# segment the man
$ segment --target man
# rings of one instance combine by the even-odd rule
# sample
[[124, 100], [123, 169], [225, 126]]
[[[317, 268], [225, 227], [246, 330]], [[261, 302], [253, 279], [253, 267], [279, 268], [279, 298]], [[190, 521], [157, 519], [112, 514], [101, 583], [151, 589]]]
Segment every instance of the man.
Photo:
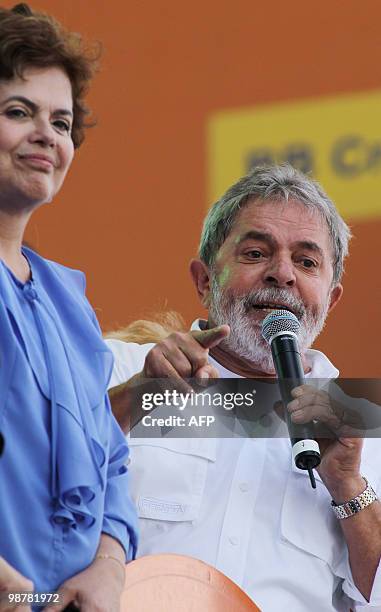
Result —
[[[368, 506], [339, 521], [330, 505], [357, 499], [362, 509], [366, 479], [381, 492], [380, 441], [366, 440], [364, 452], [362, 439], [348, 438], [321, 441], [322, 456], [316, 492], [309, 488], [307, 473], [293, 467], [288, 439], [131, 439], [132, 489], [140, 517], [141, 535], [140, 555], [165, 552], [191, 555], [212, 564], [242, 587], [264, 612], [288, 609], [293, 612], [372, 609], [381, 611], [381, 505], [369, 488]], [[155, 346], [110, 342], [116, 358], [113, 385], [132, 379], [115, 394], [115, 411], [122, 425], [126, 424], [133, 385], [144, 377], [252, 377], [275, 376], [269, 347], [261, 335], [261, 323], [268, 312], [280, 308], [292, 311], [302, 324], [299, 339], [306, 380], [310, 378], [336, 378], [339, 372], [322, 353], [309, 348], [321, 330], [328, 314], [341, 299], [343, 290], [340, 283], [350, 232], [327, 196], [317, 184], [287, 165], [255, 170], [232, 186], [207, 214], [201, 239], [199, 257], [191, 262], [191, 273], [202, 304], [208, 309], [208, 322], [199, 321], [190, 334], [175, 333]], [[337, 415], [322, 411], [310, 386], [302, 386], [294, 394], [294, 399], [287, 407], [294, 422], [301, 423], [317, 418], [324, 422], [339, 420]]]

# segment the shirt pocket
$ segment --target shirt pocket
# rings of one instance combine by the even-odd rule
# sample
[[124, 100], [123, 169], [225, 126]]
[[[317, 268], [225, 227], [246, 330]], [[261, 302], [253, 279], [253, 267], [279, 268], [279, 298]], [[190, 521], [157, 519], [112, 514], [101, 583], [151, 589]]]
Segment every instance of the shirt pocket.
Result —
[[157, 521], [175, 522], [192, 521], [197, 519], [205, 486], [209, 462], [215, 461], [215, 439], [129, 439], [130, 461], [129, 468], [131, 479], [131, 495], [136, 505], [139, 518]]
[[304, 552], [325, 562], [335, 574], [334, 569], [341, 565], [347, 557], [347, 549], [339, 523], [331, 508], [331, 498], [320, 477], [316, 478], [317, 489], [312, 490], [307, 473], [296, 473], [292, 470], [287, 483], [281, 514], [281, 539], [285, 544]]

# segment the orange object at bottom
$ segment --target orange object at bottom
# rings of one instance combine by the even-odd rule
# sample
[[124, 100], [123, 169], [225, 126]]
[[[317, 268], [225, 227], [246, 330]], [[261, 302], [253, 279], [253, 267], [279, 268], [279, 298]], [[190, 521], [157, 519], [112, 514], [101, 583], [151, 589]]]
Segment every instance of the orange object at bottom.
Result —
[[130, 563], [126, 569], [126, 580], [121, 602], [121, 612], [127, 612], [260, 612], [259, 608], [252, 601], [238, 586], [216, 569], [201, 561], [189, 557], [171, 554], [146, 556]]

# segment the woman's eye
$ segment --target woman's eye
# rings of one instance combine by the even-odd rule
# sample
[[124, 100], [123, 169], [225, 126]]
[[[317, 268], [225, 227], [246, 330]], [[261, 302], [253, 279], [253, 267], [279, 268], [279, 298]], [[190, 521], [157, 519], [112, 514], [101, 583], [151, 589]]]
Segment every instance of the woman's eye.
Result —
[[6, 116], [12, 118], [22, 118], [27, 117], [28, 114], [24, 109], [20, 108], [10, 108], [5, 111]]
[[71, 126], [67, 121], [63, 120], [57, 120], [59, 119], [53, 121], [53, 123], [54, 127], [61, 132], [65, 132], [70, 133], [71, 130]]

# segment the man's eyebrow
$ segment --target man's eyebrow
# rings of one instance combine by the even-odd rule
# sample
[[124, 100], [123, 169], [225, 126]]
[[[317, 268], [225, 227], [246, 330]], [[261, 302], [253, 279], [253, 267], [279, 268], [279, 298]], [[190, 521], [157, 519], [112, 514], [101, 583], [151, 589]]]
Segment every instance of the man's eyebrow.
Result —
[[257, 230], [250, 230], [238, 238], [237, 242], [237, 246], [246, 241], [247, 240], [257, 240], [268, 243], [271, 246], [275, 246], [276, 242], [274, 238], [271, 234]]
[[309, 251], [317, 253], [323, 260], [324, 258], [324, 254], [323, 250], [318, 244], [313, 241], [300, 241], [296, 243], [296, 246], [302, 249], [309, 250]]
[[[14, 95], [7, 98], [1, 102], [1, 105], [4, 105], [12, 101], [17, 101], [22, 103], [26, 106], [33, 112], [38, 111], [38, 106], [34, 102], [27, 98], [23, 96]], [[53, 115], [58, 115], [73, 116], [73, 112], [68, 109], [58, 109], [54, 110]]]
[[[241, 244], [247, 240], [256, 240], [267, 243], [270, 247], [275, 247], [277, 243], [275, 239], [271, 234], [257, 230], [250, 230], [239, 238], [237, 241], [237, 246]], [[311, 252], [315, 252], [317, 254], [323, 259], [324, 255], [323, 249], [314, 241], [304, 240], [306, 241], [299, 241], [293, 244], [293, 246], [298, 248], [307, 250]]]

